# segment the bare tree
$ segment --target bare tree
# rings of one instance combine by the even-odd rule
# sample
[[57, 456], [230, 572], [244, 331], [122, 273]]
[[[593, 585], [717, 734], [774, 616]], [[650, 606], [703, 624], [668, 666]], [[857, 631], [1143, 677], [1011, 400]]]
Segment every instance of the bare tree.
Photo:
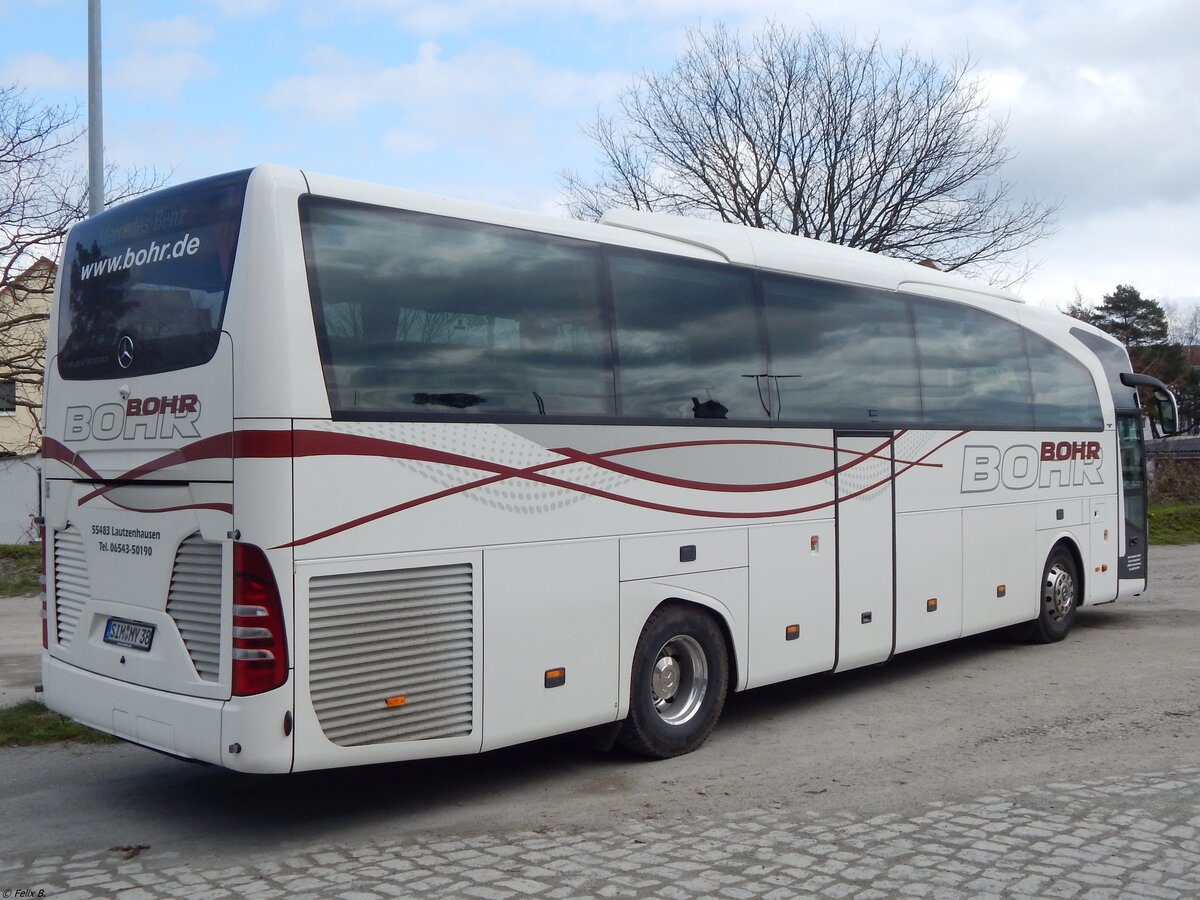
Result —
[[723, 26], [690, 32], [687, 47], [668, 73], [642, 73], [620, 98], [616, 115], [599, 115], [585, 130], [600, 149], [601, 173], [593, 181], [571, 171], [563, 174], [564, 206], [577, 218], [597, 219], [607, 208], [620, 207], [702, 216], [824, 240], [917, 261], [932, 260], [943, 270], [974, 270], [998, 281], [1022, 276], [1022, 253], [1051, 232], [1058, 206], [1032, 197], [1020, 201], [999, 172], [1014, 154], [1005, 146], [1005, 124], [987, 117], [985, 92], [968, 57], [944, 67], [904, 49], [889, 53], [875, 40], [860, 45], [843, 35], [831, 36], [815, 26], [803, 33], [770, 23], [747, 42]]
[[1200, 305], [1187, 305], [1183, 306], [1167, 301], [1163, 301], [1162, 305], [1167, 318], [1170, 341], [1185, 347], [1191, 347], [1200, 346]]
[[[83, 133], [75, 108], [60, 106], [44, 106], [27, 99], [19, 85], [0, 85], [0, 382], [16, 383], [16, 405], [36, 410], [40, 405], [40, 386], [45, 357], [45, 324], [49, 310], [44, 300], [52, 285], [54, 260], [69, 227], [84, 217], [87, 205], [86, 171], [74, 160], [75, 148]], [[123, 169], [111, 164], [106, 167], [106, 201], [113, 204], [161, 185], [166, 177], [151, 170]]]
[[1200, 345], [1200, 306], [1192, 305], [1181, 307], [1177, 305], [1164, 303], [1168, 319], [1171, 342], [1179, 346], [1183, 364], [1180, 375], [1172, 385], [1178, 399], [1181, 416], [1181, 427], [1191, 434], [1200, 434], [1200, 363], [1198, 352]]

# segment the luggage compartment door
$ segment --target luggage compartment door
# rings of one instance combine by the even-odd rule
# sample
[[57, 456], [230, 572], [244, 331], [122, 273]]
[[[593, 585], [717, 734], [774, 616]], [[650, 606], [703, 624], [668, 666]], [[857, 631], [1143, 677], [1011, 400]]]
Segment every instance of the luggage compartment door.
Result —
[[836, 508], [838, 631], [836, 672], [887, 660], [893, 652], [895, 633], [895, 553], [894, 534], [895, 508], [894, 487], [895, 469], [893, 432], [835, 432], [837, 500]]

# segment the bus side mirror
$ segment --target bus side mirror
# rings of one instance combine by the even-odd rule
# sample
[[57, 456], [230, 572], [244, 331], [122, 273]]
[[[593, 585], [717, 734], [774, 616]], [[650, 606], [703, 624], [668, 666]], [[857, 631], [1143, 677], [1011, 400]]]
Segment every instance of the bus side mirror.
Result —
[[1158, 414], [1159, 426], [1164, 437], [1178, 433], [1178, 411], [1174, 396], [1168, 391], [1154, 389], [1153, 394]]
[[1162, 436], [1166, 437], [1178, 433], [1178, 409], [1176, 399], [1166, 384], [1150, 375], [1130, 373], [1120, 373], [1120, 380], [1126, 387], [1146, 387], [1151, 389], [1158, 414], [1158, 423]]

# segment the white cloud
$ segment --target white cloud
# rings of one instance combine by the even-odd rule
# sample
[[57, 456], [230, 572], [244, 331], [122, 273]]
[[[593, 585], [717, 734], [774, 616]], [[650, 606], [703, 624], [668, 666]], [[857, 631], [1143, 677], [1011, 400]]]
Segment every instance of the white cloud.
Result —
[[174, 19], [143, 22], [136, 27], [135, 34], [137, 42], [142, 45], [185, 47], [200, 47], [212, 41], [214, 33], [212, 28], [185, 16], [179, 16]]
[[485, 134], [501, 141], [521, 134], [522, 121], [593, 107], [627, 80], [625, 75], [604, 74], [588, 75], [543, 67], [527, 51], [485, 42], [453, 56], [446, 56], [439, 45], [428, 42], [421, 44], [412, 61], [396, 66], [361, 60], [328, 46], [312, 52], [307, 61], [312, 74], [291, 77], [276, 83], [267, 94], [266, 105], [277, 110], [297, 110], [320, 118], [345, 119], [375, 107], [396, 109], [413, 120], [399, 127], [409, 151], [414, 147], [412, 122], [444, 135]]
[[1030, 302], [1065, 306], [1073, 298], [1076, 288], [1086, 300], [1098, 301], [1119, 284], [1132, 284], [1145, 296], [1162, 300], [1186, 300], [1200, 295], [1200, 257], [1194, 249], [1200, 242], [1200, 220], [1193, 206], [1152, 202], [1138, 208], [1099, 211], [1065, 229], [1053, 240], [1045, 263], [1019, 291]]
[[64, 60], [41, 53], [34, 53], [13, 57], [0, 67], [0, 83], [19, 82], [26, 87], [33, 90], [86, 90], [87, 80], [87, 69], [85, 60]]
[[395, 157], [404, 158], [419, 156], [435, 149], [436, 143], [429, 134], [419, 132], [409, 129], [396, 128], [386, 132], [383, 138], [384, 145]]
[[697, 22], [721, 18], [733, 21], [759, 21], [770, 16], [784, 16], [797, 7], [791, 4], [781, 5], [778, 0], [620, 0], [431, 0], [422, 3], [411, 0], [343, 0], [335, 5], [315, 0], [308, 0], [299, 14], [306, 27], [315, 28], [346, 18], [361, 22], [389, 20], [404, 31], [423, 37], [437, 38], [449, 35], [477, 34], [490, 28], [518, 23], [591, 20], [604, 24], [690, 21]]
[[127, 92], [134, 98], [141, 101], [149, 100], [172, 105], [179, 103], [183, 88], [191, 82], [207, 79], [217, 73], [218, 69], [209, 59], [194, 50], [182, 49], [159, 51], [139, 49], [116, 60], [106, 74], [106, 85]]
[[[121, 127], [107, 129], [105, 133], [106, 156], [122, 166], [143, 167], [168, 174], [173, 184], [245, 167], [259, 161], [257, 148], [247, 148], [248, 135], [240, 128], [183, 120], [169, 114], [165, 117], [150, 117], [122, 123]], [[204, 148], [198, 156], [195, 148]]]
[[228, 18], [237, 19], [258, 17], [274, 12], [280, 7], [284, 5], [280, 0], [210, 0], [222, 15]]

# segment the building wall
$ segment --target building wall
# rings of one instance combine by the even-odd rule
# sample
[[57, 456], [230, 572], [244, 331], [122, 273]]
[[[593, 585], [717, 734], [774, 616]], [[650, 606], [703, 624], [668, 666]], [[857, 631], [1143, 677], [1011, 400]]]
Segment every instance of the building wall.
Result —
[[12, 544], [36, 541], [39, 535], [32, 519], [40, 514], [40, 458], [36, 456], [18, 457], [0, 457], [0, 544]]
[[40, 514], [40, 429], [38, 423], [42, 395], [41, 371], [44, 366], [44, 348], [56, 267], [50, 260], [42, 258], [0, 290], [0, 382], [14, 382], [18, 403], [15, 411], [0, 411], [0, 543], [11, 544], [38, 540], [33, 518]]
[[[25, 456], [37, 453], [40, 448], [40, 431], [37, 420], [41, 404], [41, 371], [44, 366], [44, 348], [56, 266], [50, 260], [42, 258], [0, 291], [0, 382], [14, 382], [18, 403], [15, 412], [0, 411], [0, 456], [8, 455]], [[31, 379], [35, 380], [34, 384], [24, 383]]]

